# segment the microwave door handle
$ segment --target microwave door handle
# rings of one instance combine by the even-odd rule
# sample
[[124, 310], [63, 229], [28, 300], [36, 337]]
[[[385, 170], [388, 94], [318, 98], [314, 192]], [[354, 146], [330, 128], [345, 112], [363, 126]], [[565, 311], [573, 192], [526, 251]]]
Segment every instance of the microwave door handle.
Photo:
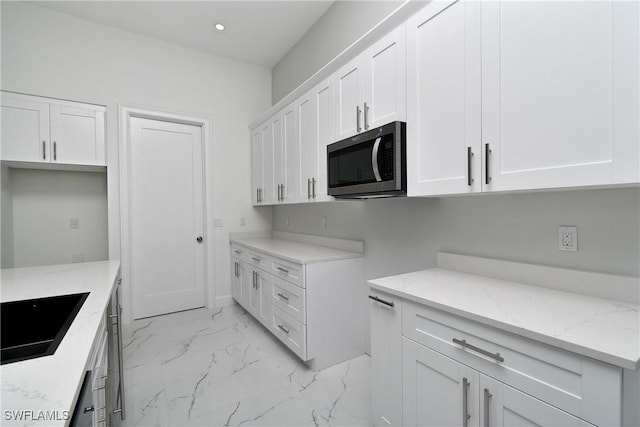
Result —
[[375, 142], [373, 147], [372, 156], [372, 162], [373, 172], [377, 182], [381, 182], [382, 180], [379, 170], [378, 165], [378, 158], [379, 146], [381, 141], [381, 137], [378, 137]]

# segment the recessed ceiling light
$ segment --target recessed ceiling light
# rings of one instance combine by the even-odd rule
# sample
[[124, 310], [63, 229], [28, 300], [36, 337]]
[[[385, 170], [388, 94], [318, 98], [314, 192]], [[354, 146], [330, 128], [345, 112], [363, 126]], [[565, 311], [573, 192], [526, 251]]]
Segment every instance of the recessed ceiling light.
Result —
[[215, 29], [219, 31], [223, 31], [225, 30], [225, 26], [224, 25], [220, 23], [216, 23], [215, 25]]

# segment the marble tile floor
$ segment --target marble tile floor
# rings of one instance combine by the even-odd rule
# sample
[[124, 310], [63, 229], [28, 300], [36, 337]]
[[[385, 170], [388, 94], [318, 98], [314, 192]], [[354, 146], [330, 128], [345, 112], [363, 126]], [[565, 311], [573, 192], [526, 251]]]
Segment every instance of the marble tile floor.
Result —
[[370, 425], [370, 357], [364, 355], [318, 372], [313, 372], [238, 304], [213, 310], [199, 309], [135, 321], [123, 329], [126, 418], [123, 426], [360, 426]]

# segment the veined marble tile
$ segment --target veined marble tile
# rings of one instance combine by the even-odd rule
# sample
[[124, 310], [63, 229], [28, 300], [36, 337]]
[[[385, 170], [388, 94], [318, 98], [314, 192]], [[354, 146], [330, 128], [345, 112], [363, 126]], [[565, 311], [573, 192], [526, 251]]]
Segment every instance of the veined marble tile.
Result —
[[229, 426], [246, 425], [300, 426], [331, 425], [355, 426], [371, 424], [369, 417], [369, 356], [362, 356], [318, 372], [313, 372], [286, 347], [237, 304], [214, 310], [200, 309], [140, 320], [127, 327], [124, 334], [127, 417], [123, 426], [162, 425], [180, 426], [185, 425]]

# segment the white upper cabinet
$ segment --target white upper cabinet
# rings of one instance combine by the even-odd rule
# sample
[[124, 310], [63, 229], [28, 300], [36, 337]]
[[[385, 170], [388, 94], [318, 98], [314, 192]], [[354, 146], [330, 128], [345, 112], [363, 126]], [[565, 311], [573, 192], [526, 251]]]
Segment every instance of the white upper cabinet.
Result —
[[296, 100], [295, 105], [297, 125], [297, 133], [299, 144], [298, 178], [299, 182], [297, 200], [300, 202], [311, 201], [312, 197], [312, 190], [311, 188], [312, 178], [317, 170], [318, 156], [318, 136], [317, 107], [315, 101], [315, 87]]
[[38, 163], [79, 165], [106, 166], [105, 133], [105, 108], [99, 106], [3, 92], [1, 96], [2, 112], [2, 160]]
[[322, 201], [333, 200], [333, 197], [328, 195], [327, 170], [327, 146], [335, 141], [335, 132], [333, 108], [334, 106], [334, 79], [330, 77], [316, 86], [314, 94], [315, 100], [317, 119], [317, 163], [315, 169], [315, 174], [312, 178], [312, 200], [317, 201]]
[[335, 74], [336, 84], [335, 115], [336, 139], [340, 140], [377, 126], [397, 120], [405, 120], [406, 112], [406, 71], [405, 26], [402, 25], [384, 37], [344, 66]]
[[262, 136], [262, 159], [263, 181], [263, 186], [262, 203], [268, 204], [273, 203], [276, 199], [275, 194], [274, 175], [275, 171], [274, 164], [274, 146], [277, 144], [275, 138], [281, 136], [279, 115], [277, 114], [261, 127]]
[[488, 166], [483, 179], [489, 191], [514, 190], [639, 182], [639, 59], [638, 2], [572, 2], [568, 1], [536, 2], [482, 2], [482, 132], [483, 154], [489, 154], [483, 163]]
[[407, 135], [408, 169], [408, 195], [418, 196], [488, 191], [526, 190], [640, 182], [639, 67], [639, 6], [637, 2], [515, 2], [511, 1], [483, 2], [448, 1], [431, 3], [408, 21], [407, 35], [408, 115]]
[[297, 200], [299, 180], [298, 178], [299, 146], [299, 142], [297, 138], [297, 127], [295, 103], [292, 103], [284, 108], [281, 113], [282, 132], [281, 149], [280, 155], [284, 163], [282, 167], [282, 180], [275, 183], [281, 185], [280, 196], [280, 201], [292, 203]]
[[264, 183], [263, 167], [262, 132], [262, 125], [252, 132], [252, 164], [253, 194], [252, 196], [253, 204], [260, 204], [263, 199], [262, 192], [263, 194], [263, 181]]
[[407, 22], [407, 101], [408, 105], [407, 130], [407, 170], [408, 195], [432, 195], [474, 192], [481, 190], [481, 72], [480, 3], [460, 1], [432, 2]]

